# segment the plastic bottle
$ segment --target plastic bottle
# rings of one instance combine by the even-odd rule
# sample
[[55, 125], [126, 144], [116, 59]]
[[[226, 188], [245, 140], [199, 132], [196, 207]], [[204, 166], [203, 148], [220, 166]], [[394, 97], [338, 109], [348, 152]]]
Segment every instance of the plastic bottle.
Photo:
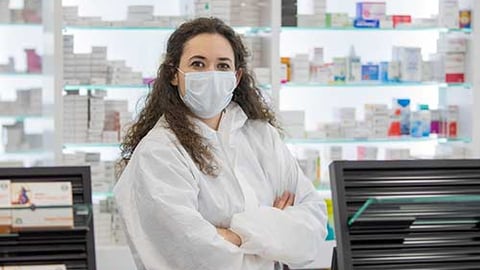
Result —
[[349, 54], [347, 58], [347, 81], [353, 82], [362, 80], [361, 79], [361, 61], [360, 57], [356, 55], [354, 46], [352, 44], [350, 47]]
[[430, 135], [431, 115], [429, 110], [429, 106], [426, 104], [421, 104], [418, 106], [419, 110], [419, 115], [421, 123], [421, 133], [423, 137], [427, 137]]

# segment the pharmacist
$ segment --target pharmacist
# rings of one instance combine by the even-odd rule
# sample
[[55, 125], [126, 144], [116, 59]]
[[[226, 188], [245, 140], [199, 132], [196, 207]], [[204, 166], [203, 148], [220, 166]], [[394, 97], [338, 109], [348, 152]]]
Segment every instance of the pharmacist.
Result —
[[325, 204], [310, 182], [303, 174], [275, 128], [275, 116], [264, 101], [247, 66], [246, 51], [241, 39], [231, 28], [216, 18], [199, 18], [181, 25], [169, 38], [165, 61], [160, 67], [153, 88], [137, 121], [129, 130], [122, 144], [122, 155], [126, 166], [114, 190], [115, 197], [133, 255], [138, 269], [179, 270], [204, 269], [261, 270], [278, 268], [281, 262], [297, 267], [312, 262], [319, 253], [319, 245], [326, 236], [326, 213]]

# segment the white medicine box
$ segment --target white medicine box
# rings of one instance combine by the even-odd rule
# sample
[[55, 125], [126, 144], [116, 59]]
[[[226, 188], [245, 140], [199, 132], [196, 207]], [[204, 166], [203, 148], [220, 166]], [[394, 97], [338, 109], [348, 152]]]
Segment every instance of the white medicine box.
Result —
[[[66, 266], [62, 264], [58, 264], [60, 265], [44, 265], [18, 266], [5, 266], [3, 269], [4, 270], [66, 270]], [[0, 266], [0, 270], [2, 269], [1, 267]]]
[[[23, 209], [18, 209], [12, 210], [12, 230], [16, 231], [21, 230], [48, 228], [69, 228], [73, 227], [72, 191], [71, 183], [67, 181], [63, 182], [20, 182], [11, 184], [11, 204], [13, 208], [19, 207]], [[54, 208], [45, 208], [45, 206], [57, 206]]]

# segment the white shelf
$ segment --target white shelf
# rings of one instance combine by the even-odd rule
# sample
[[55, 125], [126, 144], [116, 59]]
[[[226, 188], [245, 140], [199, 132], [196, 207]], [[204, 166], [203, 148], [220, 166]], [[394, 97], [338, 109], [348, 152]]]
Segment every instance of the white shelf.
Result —
[[384, 31], [389, 32], [413, 32], [413, 33], [429, 31], [440, 32], [459, 32], [468, 34], [472, 33], [472, 29], [464, 28], [463, 29], [457, 28], [431, 27], [409, 27], [387, 28], [366, 28], [344, 27], [325, 27], [317, 26], [319, 27], [313, 26], [309, 27], [303, 26], [282, 26], [281, 29], [283, 32], [298, 31], [319, 31], [338, 32], [341, 34], [346, 31], [363, 32], [375, 32], [380, 31], [380, 32]]
[[351, 83], [316, 83], [312, 82], [306, 83], [302, 83], [290, 82], [282, 84], [282, 88], [298, 88], [302, 87], [315, 88], [326, 88], [330, 87], [335, 88], [365, 88], [376, 87], [380, 88], [385, 87], [419, 87], [432, 86], [442, 88], [454, 88], [452, 87], [471, 89], [473, 84], [467, 83], [456, 83], [434, 82], [389, 82], [371, 81], [373, 82], [363, 81], [365, 82]]
[[[115, 25], [67, 25], [63, 27], [64, 34], [75, 31], [103, 31], [107, 32], [120, 31], [143, 31], [147, 32], [156, 31], [171, 33], [177, 28], [166, 26], [155, 26], [127, 25], [123, 26]], [[243, 26], [234, 26], [234, 30], [239, 33], [266, 33], [271, 32], [271, 27]]]
[[316, 139], [298, 138], [286, 139], [285, 142], [289, 144], [347, 144], [367, 144], [390, 143], [410, 143], [433, 142], [443, 143], [452, 142], [461, 142], [468, 143], [473, 140], [470, 138], [449, 138], [427, 137], [418, 137], [405, 136], [401, 137], [397, 137], [375, 138], [340, 138], [332, 139], [334, 138], [324, 139]]
[[82, 89], [87, 89], [92, 90], [96, 89], [107, 90], [134, 90], [138, 91], [139, 90], [148, 90], [150, 86], [146, 85], [141, 84], [137, 85], [65, 85], [64, 88], [65, 91], [72, 91]]

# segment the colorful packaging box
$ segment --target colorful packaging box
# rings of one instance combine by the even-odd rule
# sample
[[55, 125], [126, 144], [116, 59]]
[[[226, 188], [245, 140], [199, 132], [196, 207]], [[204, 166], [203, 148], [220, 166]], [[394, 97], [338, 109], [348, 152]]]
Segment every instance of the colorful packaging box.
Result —
[[465, 82], [465, 54], [461, 53], [448, 53], [444, 55], [445, 75], [445, 82], [450, 83], [461, 83]]
[[325, 199], [325, 201], [327, 208], [327, 214], [328, 218], [327, 227], [327, 236], [325, 240], [329, 241], [330, 240], [335, 240], [334, 220], [333, 211], [333, 206], [332, 199]]
[[471, 15], [471, 11], [469, 10], [460, 10], [459, 13], [459, 27], [463, 29], [470, 29], [471, 27], [472, 18]]
[[394, 15], [392, 16], [393, 26], [394, 28], [398, 27], [402, 25], [409, 24], [412, 22], [412, 17], [409, 15]]
[[384, 2], [358, 2], [356, 5], [356, 18], [358, 18], [368, 20], [379, 20], [386, 17], [386, 3]]
[[[72, 188], [70, 182], [63, 182], [20, 182], [11, 184], [11, 204], [13, 208], [18, 207], [23, 209], [18, 209], [12, 210], [12, 231], [47, 228], [69, 228], [73, 227], [73, 209], [70, 207], [73, 201], [72, 196]], [[45, 208], [40, 206], [58, 206], [55, 208]], [[31, 208], [24, 209], [26, 206]]]
[[358, 18], [354, 20], [354, 25], [352, 25], [356, 28], [379, 28], [380, 26], [380, 21], [376, 19], [370, 19], [368, 20], [364, 19]]
[[379, 80], [379, 65], [371, 64], [365, 64], [367, 65], [362, 65], [362, 80], [365, 81], [375, 81]]

